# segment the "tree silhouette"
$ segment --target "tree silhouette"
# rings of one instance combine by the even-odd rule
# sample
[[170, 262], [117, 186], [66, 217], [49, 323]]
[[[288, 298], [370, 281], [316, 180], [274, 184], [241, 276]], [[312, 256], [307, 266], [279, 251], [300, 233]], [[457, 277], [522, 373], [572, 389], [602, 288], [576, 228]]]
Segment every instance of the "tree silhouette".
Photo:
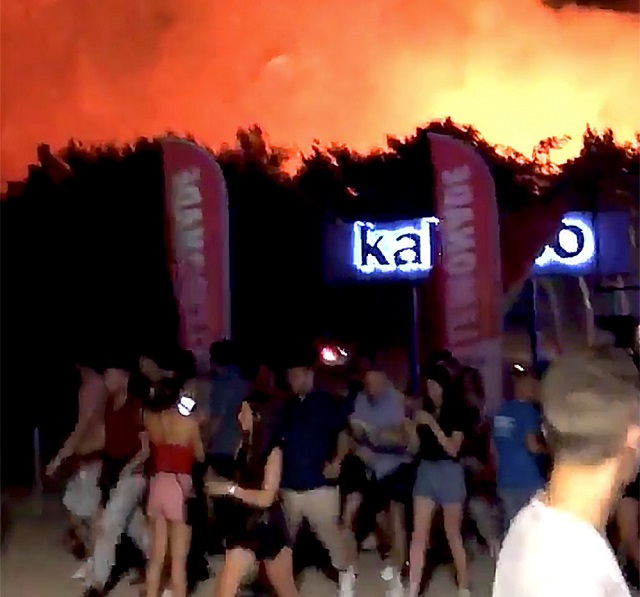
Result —
[[[611, 131], [586, 130], [580, 155], [560, 168], [549, 157], [563, 139], [544, 139], [529, 158], [507, 147], [492, 145], [473, 127], [459, 125], [448, 119], [427, 124], [405, 138], [389, 137], [385, 148], [362, 154], [342, 145], [315, 145], [292, 173], [293, 153], [271, 145], [259, 125], [239, 130], [235, 144], [222, 147], [216, 156], [224, 172], [230, 199], [233, 335], [264, 355], [277, 355], [292, 343], [331, 333], [347, 339], [392, 343], [402, 339], [409, 310], [405, 290], [394, 286], [327, 288], [323, 280], [322, 238], [326, 221], [363, 219], [390, 220], [433, 214], [433, 176], [427, 132], [452, 135], [476, 147], [494, 176], [501, 221], [502, 245], [512, 247], [516, 239], [524, 256], [538, 247], [528, 246], [512, 222], [549, 222], [545, 214], [572, 208], [638, 208], [640, 139], [628, 144], [617, 143]], [[15, 396], [28, 378], [31, 392], [40, 398], [36, 410], [44, 421], [56, 414], [60, 404], [72, 404], [68, 375], [75, 354], [89, 350], [169, 353], [177, 347], [177, 312], [165, 256], [162, 157], [157, 139], [139, 139], [129, 145], [85, 146], [75, 139], [55, 154], [43, 144], [25, 180], [10, 183], [0, 202], [3, 288], [3, 396]], [[3, 414], [3, 425], [25, 418], [8, 403]]]

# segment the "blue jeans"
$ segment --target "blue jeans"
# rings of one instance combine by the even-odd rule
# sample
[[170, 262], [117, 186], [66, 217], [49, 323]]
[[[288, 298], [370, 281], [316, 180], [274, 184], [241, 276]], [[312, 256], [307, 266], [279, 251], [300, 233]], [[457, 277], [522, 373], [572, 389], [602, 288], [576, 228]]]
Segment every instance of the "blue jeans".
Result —
[[149, 549], [149, 541], [147, 525], [144, 515], [138, 508], [147, 482], [142, 475], [125, 473], [121, 477], [116, 487], [111, 491], [108, 502], [101, 515], [100, 524], [100, 530], [96, 538], [93, 555], [93, 562], [91, 578], [92, 585], [97, 588], [102, 588], [109, 578], [116, 556], [116, 548], [121, 535], [125, 533], [130, 536], [143, 553], [147, 556]]
[[506, 534], [511, 523], [520, 510], [526, 506], [538, 490], [536, 489], [502, 489], [498, 488], [498, 495], [502, 503], [503, 515], [503, 534]]

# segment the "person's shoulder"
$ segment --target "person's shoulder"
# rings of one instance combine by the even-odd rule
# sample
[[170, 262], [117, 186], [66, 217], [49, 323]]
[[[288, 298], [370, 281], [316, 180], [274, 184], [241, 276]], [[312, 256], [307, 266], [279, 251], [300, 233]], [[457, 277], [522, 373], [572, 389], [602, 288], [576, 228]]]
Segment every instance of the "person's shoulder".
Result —
[[321, 389], [315, 389], [307, 396], [307, 400], [309, 398], [315, 402], [320, 403], [329, 407], [336, 406], [339, 404], [339, 399], [333, 394], [325, 390]]
[[390, 399], [392, 401], [394, 406], [401, 407], [404, 409], [406, 401], [406, 395], [400, 390], [394, 387], [393, 387], [389, 393]]

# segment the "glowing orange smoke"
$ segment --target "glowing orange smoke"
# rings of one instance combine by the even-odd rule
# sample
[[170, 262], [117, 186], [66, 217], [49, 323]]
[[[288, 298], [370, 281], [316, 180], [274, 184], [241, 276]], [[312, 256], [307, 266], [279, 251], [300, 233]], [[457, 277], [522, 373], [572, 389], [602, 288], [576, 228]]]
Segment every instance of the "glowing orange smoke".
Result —
[[405, 134], [427, 120], [446, 116], [475, 125], [490, 141], [510, 145], [528, 154], [541, 138], [569, 133], [575, 140], [556, 158], [567, 158], [577, 150], [585, 125], [612, 127], [619, 138], [631, 139], [640, 126], [640, 63], [637, 16], [571, 8], [556, 12], [533, 0], [174, 0], [8, 0], [2, 3], [2, 102], [1, 163], [3, 180], [24, 174], [24, 164], [33, 158], [35, 144], [44, 141], [59, 147], [72, 136], [85, 142], [128, 141], [141, 134], [152, 135], [165, 131], [190, 132], [211, 145], [233, 140], [237, 126], [258, 122], [276, 143], [306, 149], [313, 140], [344, 142], [361, 150], [383, 143], [386, 133]]

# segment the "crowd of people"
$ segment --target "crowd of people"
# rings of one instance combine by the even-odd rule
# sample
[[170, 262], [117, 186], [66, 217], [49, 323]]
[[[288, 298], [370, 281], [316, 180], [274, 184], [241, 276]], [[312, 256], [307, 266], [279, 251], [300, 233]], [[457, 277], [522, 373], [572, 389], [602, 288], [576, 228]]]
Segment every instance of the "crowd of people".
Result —
[[[560, 359], [539, 383], [537, 372], [520, 364], [509, 369], [512, 386], [498, 413], [486, 413], [481, 376], [446, 352], [435, 355], [423, 366], [416, 392], [400, 392], [377, 360], [354, 360], [325, 383], [317, 357], [306, 349], [290, 357], [279, 373], [264, 366], [249, 375], [236, 346], [229, 340], [211, 345], [211, 372], [198, 376], [193, 355], [182, 350], [164, 363], [147, 355], [130, 361], [80, 360], [79, 421], [46, 471], [50, 477], [70, 469], [63, 501], [69, 513], [74, 546], [85, 561], [76, 575], [84, 584], [85, 597], [104, 596], [116, 581], [114, 567], [126, 544], [140, 552], [138, 581], [147, 597], [184, 597], [208, 575], [207, 554], [221, 553], [225, 562], [215, 581], [215, 597], [234, 597], [257, 562], [263, 565], [256, 582], [277, 597], [298, 597], [293, 550], [301, 549], [298, 536], [305, 525], [329, 553], [328, 575], [335, 578], [339, 597], [356, 596], [359, 554], [373, 538], [379, 553], [387, 597], [418, 597], [425, 588], [425, 563], [431, 545], [438, 550], [431, 527], [440, 509], [460, 597], [470, 597], [469, 546], [471, 536], [498, 562], [493, 594], [497, 597], [625, 595], [609, 560], [605, 571], [593, 558], [604, 557], [596, 538], [609, 520], [619, 521], [618, 546], [630, 570], [638, 571], [638, 476], [618, 503], [616, 495], [637, 472], [637, 426], [638, 376], [604, 367], [618, 358]], [[574, 565], [590, 571], [576, 579], [570, 568]], [[594, 581], [601, 591], [585, 590]]]

